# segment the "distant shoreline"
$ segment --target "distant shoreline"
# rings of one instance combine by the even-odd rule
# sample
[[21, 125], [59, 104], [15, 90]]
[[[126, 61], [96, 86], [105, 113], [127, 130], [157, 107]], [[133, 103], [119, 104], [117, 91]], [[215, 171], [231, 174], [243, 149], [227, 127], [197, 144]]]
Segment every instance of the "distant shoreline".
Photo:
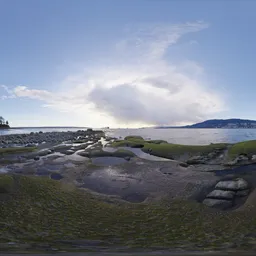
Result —
[[0, 127], [0, 129], [10, 129], [10, 126], [5, 124], [1, 124]]
[[231, 130], [246, 129], [256, 129], [256, 127], [244, 127], [230, 128], [222, 127], [224, 128], [218, 127], [215, 128], [211, 127], [203, 127], [205, 128], [201, 127], [156, 127], [153, 129], [198, 129], [196, 130], [201, 129], [215, 129], [215, 130], [217, 129], [222, 130], [226, 129], [227, 130]]
[[39, 128], [43, 129], [47, 129], [50, 128], [48, 129], [55, 128], [72, 128], [87, 129], [92, 127], [84, 127], [68, 126], [41, 126], [39, 127], [12, 127], [7, 129], [39, 129]]

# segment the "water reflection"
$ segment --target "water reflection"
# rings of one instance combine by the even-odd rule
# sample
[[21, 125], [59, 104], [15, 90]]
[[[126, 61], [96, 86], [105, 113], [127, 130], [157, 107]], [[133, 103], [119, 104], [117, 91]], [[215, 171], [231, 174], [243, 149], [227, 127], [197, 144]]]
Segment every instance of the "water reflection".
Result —
[[114, 152], [118, 150], [119, 149], [123, 149], [132, 152], [138, 157], [142, 159], [144, 159], [152, 161], [172, 161], [172, 160], [148, 154], [144, 152], [139, 148], [122, 147], [116, 148], [108, 147], [104, 147], [103, 150], [109, 152]]
[[114, 157], [96, 157], [98, 158], [93, 158], [91, 159], [92, 163], [93, 164], [99, 166], [107, 166], [123, 164], [123, 163], [127, 162], [124, 158]]

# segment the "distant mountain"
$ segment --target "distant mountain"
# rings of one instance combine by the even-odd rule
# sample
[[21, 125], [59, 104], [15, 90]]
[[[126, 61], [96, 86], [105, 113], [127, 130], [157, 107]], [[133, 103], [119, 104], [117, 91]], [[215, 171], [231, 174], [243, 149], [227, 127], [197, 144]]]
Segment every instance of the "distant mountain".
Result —
[[159, 129], [170, 128], [220, 128], [224, 129], [224, 128], [228, 129], [251, 128], [256, 128], [256, 122], [255, 120], [237, 119], [213, 119], [211, 120], [207, 120], [203, 122], [198, 123], [191, 125], [175, 127], [173, 126], [165, 126], [155, 127]]

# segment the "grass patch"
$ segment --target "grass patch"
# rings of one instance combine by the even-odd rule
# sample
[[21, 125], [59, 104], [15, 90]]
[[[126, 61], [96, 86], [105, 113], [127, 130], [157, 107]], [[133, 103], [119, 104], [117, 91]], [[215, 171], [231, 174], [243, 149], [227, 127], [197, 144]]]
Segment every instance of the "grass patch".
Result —
[[11, 148], [0, 148], [0, 155], [9, 154], [23, 153], [35, 151], [38, 148], [36, 147], [15, 147]]
[[204, 246], [203, 248], [217, 247], [223, 244], [241, 239], [241, 234], [256, 231], [256, 211], [254, 207], [249, 210], [241, 212], [213, 212], [201, 204], [181, 200], [163, 201], [156, 204], [133, 204], [129, 203], [115, 204], [109, 204], [99, 197], [74, 187], [65, 185], [60, 182], [40, 177], [25, 176], [17, 175], [13, 176], [1, 174], [0, 179], [3, 183], [15, 187], [10, 194], [8, 202], [0, 200], [1, 231], [0, 236], [0, 242], [16, 241], [42, 243], [53, 242], [57, 240], [92, 239], [109, 241], [116, 239], [117, 243], [134, 247], [167, 246], [174, 247], [179, 245], [191, 247], [191, 244]]
[[256, 140], [252, 140], [250, 141], [246, 141], [237, 143], [232, 146], [229, 150], [228, 155], [230, 159], [234, 159], [237, 156], [241, 154], [253, 155], [256, 154]]
[[14, 181], [12, 176], [7, 175], [4, 175], [0, 176], [0, 194], [2, 194], [11, 192], [12, 189], [14, 185]]

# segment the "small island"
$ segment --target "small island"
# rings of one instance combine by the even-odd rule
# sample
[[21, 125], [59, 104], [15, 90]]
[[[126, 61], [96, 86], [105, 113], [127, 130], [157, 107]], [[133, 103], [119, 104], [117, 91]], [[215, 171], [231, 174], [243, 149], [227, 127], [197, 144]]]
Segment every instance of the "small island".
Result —
[[0, 129], [9, 129], [10, 128], [9, 123], [6, 119], [6, 122], [5, 120], [1, 115], [0, 118]]

